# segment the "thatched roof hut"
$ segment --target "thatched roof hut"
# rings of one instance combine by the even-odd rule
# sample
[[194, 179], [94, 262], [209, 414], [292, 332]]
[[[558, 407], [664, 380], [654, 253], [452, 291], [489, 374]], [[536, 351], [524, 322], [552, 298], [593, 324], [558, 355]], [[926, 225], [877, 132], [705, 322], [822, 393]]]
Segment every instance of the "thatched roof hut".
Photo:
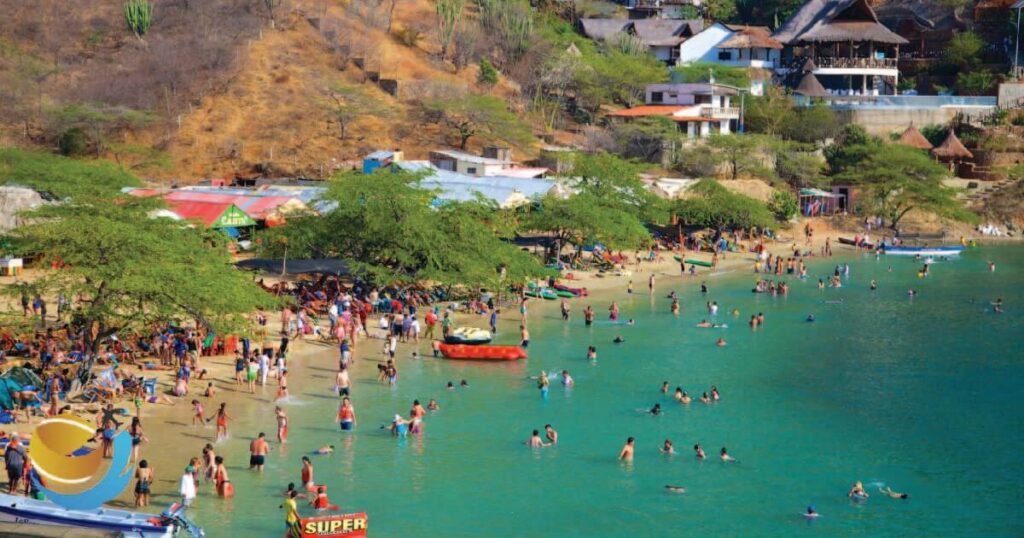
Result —
[[33, 209], [44, 204], [51, 203], [46, 200], [36, 191], [30, 188], [13, 186], [0, 186], [0, 231], [10, 230], [26, 224], [27, 220], [22, 217], [21, 212]]
[[802, 78], [794, 91], [794, 94], [815, 98], [828, 96], [828, 92], [813, 73], [807, 72]]
[[735, 33], [732, 37], [721, 43], [716, 48], [724, 49], [752, 49], [756, 48], [773, 49], [782, 49], [783, 45], [771, 37], [771, 32], [769, 28], [763, 26], [731, 25], [726, 26]]
[[956, 135], [953, 129], [951, 128], [945, 140], [939, 146], [932, 149], [931, 154], [938, 159], [949, 161], [960, 161], [966, 159], [973, 159], [973, 155], [962, 143]]
[[800, 43], [870, 42], [895, 45], [906, 44], [907, 40], [893, 32], [880, 23], [868, 0], [808, 0], [775, 34], [773, 38], [787, 45], [796, 45]]
[[925, 150], [930, 150], [934, 147], [912, 123], [911, 123], [899, 138], [898, 143], [920, 149]]

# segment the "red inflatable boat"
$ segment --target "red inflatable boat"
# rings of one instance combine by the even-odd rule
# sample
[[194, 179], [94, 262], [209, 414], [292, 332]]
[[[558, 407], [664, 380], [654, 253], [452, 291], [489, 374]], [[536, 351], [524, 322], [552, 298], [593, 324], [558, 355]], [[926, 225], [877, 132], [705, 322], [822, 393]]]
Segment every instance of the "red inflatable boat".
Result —
[[527, 359], [527, 354], [525, 350], [517, 346], [475, 345], [447, 344], [440, 344], [440, 352], [446, 359], [463, 360], [508, 360]]

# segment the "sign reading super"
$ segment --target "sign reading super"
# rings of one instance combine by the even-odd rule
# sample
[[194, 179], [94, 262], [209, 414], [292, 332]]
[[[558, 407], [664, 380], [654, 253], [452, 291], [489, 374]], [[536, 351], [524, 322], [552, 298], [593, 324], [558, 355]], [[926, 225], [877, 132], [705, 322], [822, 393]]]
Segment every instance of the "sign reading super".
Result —
[[365, 537], [367, 533], [368, 519], [366, 513], [356, 513], [351, 514], [324, 516], [300, 519], [301, 538], [328, 538], [339, 537], [352, 538]]

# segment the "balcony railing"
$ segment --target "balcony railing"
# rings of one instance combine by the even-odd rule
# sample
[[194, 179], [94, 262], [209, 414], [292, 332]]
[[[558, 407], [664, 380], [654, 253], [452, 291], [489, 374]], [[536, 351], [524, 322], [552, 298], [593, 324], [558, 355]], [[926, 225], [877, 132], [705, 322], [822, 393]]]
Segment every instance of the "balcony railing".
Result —
[[816, 67], [821, 68], [862, 69], [896, 69], [898, 60], [895, 58], [852, 58], [830, 57], [819, 57], [814, 60]]
[[739, 108], [735, 107], [701, 107], [701, 116], [709, 118], [739, 118]]

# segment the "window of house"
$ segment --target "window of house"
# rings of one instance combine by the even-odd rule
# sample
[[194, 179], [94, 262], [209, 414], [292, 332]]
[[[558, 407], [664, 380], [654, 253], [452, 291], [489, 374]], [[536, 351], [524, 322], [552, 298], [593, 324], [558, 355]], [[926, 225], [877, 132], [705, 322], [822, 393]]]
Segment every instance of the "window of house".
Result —
[[470, 174], [476, 174], [477, 172], [477, 168], [475, 167], [468, 167], [467, 169], [467, 173]]
[[732, 59], [732, 54], [730, 50], [720, 50], [718, 54], [718, 59], [721, 61], [731, 61]]
[[663, 102], [664, 98], [663, 92], [652, 92], [651, 95], [651, 102], [654, 103], [658, 103]]

